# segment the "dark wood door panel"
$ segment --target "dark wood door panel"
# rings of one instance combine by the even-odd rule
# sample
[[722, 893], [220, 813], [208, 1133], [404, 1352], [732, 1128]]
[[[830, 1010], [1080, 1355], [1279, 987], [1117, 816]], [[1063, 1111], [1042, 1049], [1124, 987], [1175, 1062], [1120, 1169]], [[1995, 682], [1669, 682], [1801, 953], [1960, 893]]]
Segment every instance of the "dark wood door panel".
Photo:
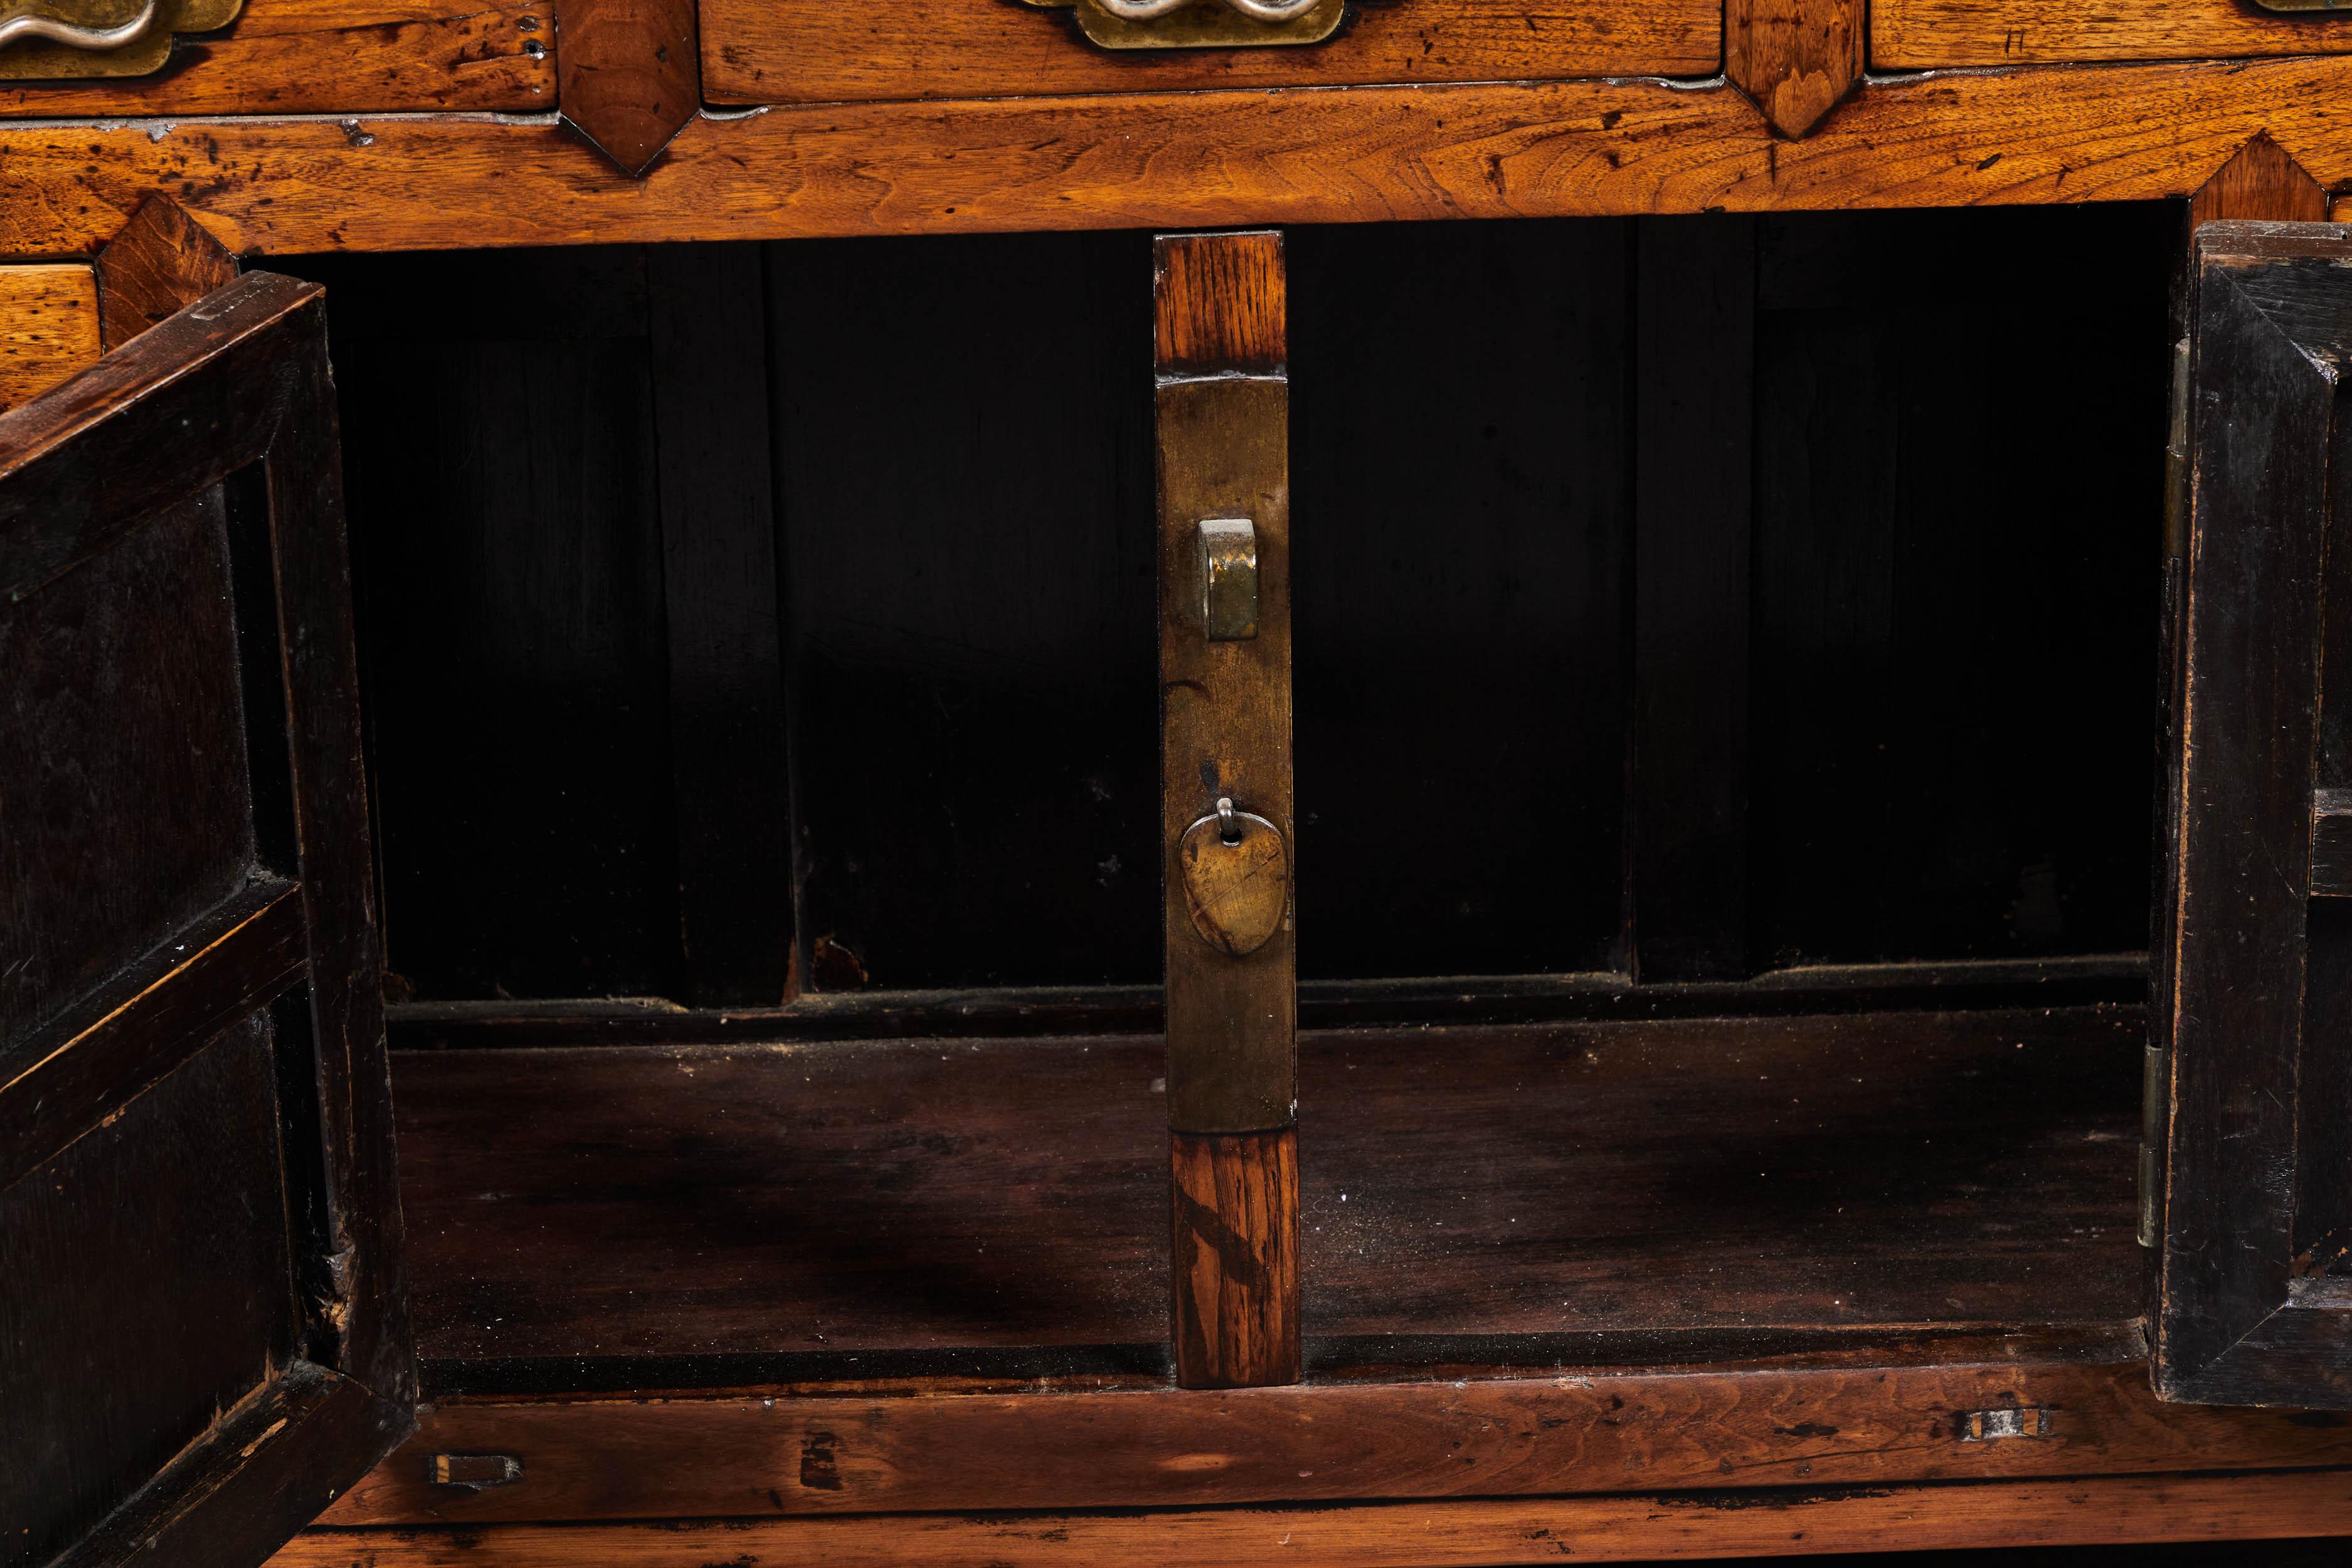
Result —
[[2176, 534], [2186, 574], [2167, 782], [2171, 802], [2156, 950], [2159, 1054], [2152, 1068], [2151, 1161], [2159, 1184], [2142, 1224], [2160, 1250], [2154, 1318], [2156, 1387], [2167, 1397], [2209, 1403], [2352, 1407], [2352, 1233], [2343, 1125], [2352, 1046], [2342, 1029], [2349, 979], [2339, 919], [2314, 900], [2335, 890], [2313, 868], [2332, 792], [2347, 784], [2343, 747], [2325, 742], [2351, 699], [2352, 615], [2332, 590], [2351, 542], [2340, 497], [2348, 445], [2336, 374], [2352, 350], [2352, 247], [2343, 230], [2322, 225], [2221, 222], [2200, 229], [2189, 388], [2187, 527]]
[[0, 1037], [0, 1397], [14, 1414], [0, 1442], [0, 1563], [256, 1564], [409, 1427], [415, 1398], [399, 1247], [331, 386], [317, 289], [255, 273], [174, 314], [77, 378], [0, 418], [0, 813], [5, 813], [5, 1037]]

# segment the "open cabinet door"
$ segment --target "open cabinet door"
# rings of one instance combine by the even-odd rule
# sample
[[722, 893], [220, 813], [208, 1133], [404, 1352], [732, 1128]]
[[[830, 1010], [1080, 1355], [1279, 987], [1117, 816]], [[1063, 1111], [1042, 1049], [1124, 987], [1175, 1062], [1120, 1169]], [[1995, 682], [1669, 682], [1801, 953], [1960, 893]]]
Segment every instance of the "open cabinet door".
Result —
[[2165, 877], [2155, 943], [2155, 1032], [2143, 1237], [2158, 1247], [2153, 1376], [2162, 1397], [2203, 1403], [2352, 1408], [2352, 229], [2315, 224], [2211, 223], [2200, 230], [2186, 414], [2186, 525], [2174, 531], [2175, 569], [2184, 585], [2175, 634]]
[[318, 288], [253, 273], [183, 310], [59, 387], [0, 417], [0, 1564], [257, 1564], [411, 1429], [415, 1382], [404, 1295], [334, 408]]

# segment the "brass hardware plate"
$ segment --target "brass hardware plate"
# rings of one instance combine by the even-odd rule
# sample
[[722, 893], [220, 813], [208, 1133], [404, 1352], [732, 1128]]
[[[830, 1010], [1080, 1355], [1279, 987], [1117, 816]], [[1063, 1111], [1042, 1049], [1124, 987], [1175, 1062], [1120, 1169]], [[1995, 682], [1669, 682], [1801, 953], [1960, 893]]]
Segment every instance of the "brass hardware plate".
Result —
[[[1279, 234], [1262, 232], [1158, 236], [1154, 250], [1155, 400], [1161, 724], [1161, 834], [1170, 1126], [1177, 1133], [1202, 1135], [1266, 1132], [1296, 1125], [1296, 829], [1293, 814], [1285, 291]], [[1255, 637], [1211, 639], [1202, 575], [1203, 521], [1234, 522], [1248, 519], [1256, 587]], [[1244, 847], [1262, 857], [1255, 863], [1230, 853]]]
[[1257, 548], [1255, 526], [1248, 519], [1212, 519], [1199, 523], [1202, 616], [1206, 637], [1212, 642], [1245, 640], [1257, 636], [1258, 599]]
[[1074, 10], [1079, 27], [1090, 42], [1103, 48], [1124, 50], [1298, 46], [1321, 42], [1336, 32], [1345, 15], [1347, 0], [1321, 0], [1296, 19], [1272, 23], [1259, 21], [1233, 10], [1219, 0], [1202, 0], [1170, 14], [1139, 22], [1118, 18], [1090, 0], [1024, 0], [1034, 7]]
[[[35, 37], [0, 47], [0, 80], [28, 81], [143, 77], [162, 69], [172, 53], [175, 34], [211, 32], [227, 26], [240, 13], [244, 0], [160, 0], [157, 19], [133, 41], [112, 49], [92, 50]], [[0, 0], [0, 22], [21, 16], [39, 16], [81, 28], [110, 29], [132, 22], [145, 6], [142, 0]]]

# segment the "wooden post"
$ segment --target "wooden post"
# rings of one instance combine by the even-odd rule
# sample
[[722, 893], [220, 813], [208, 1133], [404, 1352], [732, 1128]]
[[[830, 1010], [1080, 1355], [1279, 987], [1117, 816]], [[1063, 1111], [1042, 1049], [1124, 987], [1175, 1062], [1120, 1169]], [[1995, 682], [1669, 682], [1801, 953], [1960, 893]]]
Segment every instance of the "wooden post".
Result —
[[1172, 1193], [1173, 1336], [1178, 1382], [1188, 1388], [1292, 1384], [1300, 1376], [1291, 739], [1285, 279], [1280, 235], [1259, 233], [1161, 236], [1155, 244], [1156, 406], [1159, 478], [1164, 909]]

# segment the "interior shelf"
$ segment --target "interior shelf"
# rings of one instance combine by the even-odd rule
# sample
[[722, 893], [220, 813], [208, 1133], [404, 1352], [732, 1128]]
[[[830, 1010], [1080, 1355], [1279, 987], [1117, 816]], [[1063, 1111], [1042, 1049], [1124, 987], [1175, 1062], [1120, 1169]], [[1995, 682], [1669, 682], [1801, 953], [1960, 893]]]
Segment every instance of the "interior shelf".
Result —
[[[1300, 1044], [1303, 1267], [1310, 1368], [1720, 1359], [1868, 1335], [1994, 1332], [2129, 1321], [2140, 1311], [2133, 1189], [2143, 1010], [2107, 1006], [1308, 1033]], [[1166, 1139], [1159, 1039], [1151, 1036], [399, 1052], [394, 1069], [419, 1349], [436, 1387], [676, 1385], [941, 1373], [1159, 1374], [1165, 1335]]]

